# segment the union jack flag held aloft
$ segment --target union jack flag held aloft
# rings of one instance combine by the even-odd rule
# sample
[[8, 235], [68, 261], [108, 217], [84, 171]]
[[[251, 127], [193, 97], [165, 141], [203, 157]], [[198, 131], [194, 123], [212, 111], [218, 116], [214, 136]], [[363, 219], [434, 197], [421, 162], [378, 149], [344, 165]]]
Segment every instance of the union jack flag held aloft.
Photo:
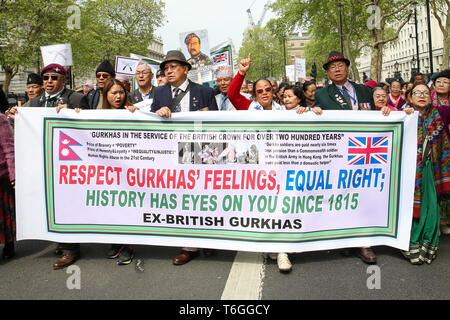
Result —
[[387, 136], [382, 137], [350, 137], [348, 147], [348, 165], [363, 165], [382, 164], [386, 164], [388, 160], [388, 151], [389, 141]]

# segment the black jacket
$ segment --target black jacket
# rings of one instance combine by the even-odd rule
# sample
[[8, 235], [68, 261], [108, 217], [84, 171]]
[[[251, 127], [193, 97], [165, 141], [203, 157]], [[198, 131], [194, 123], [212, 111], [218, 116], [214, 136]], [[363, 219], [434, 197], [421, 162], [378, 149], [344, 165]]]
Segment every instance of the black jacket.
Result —
[[[52, 102], [52, 107], [55, 107], [61, 102], [68, 105], [68, 107], [72, 109], [76, 108], [87, 109], [89, 108], [87, 97], [84, 95], [76, 92], [70, 89], [64, 88], [62, 94]], [[46, 98], [45, 93], [29, 101], [30, 102], [29, 107], [46, 107]]]

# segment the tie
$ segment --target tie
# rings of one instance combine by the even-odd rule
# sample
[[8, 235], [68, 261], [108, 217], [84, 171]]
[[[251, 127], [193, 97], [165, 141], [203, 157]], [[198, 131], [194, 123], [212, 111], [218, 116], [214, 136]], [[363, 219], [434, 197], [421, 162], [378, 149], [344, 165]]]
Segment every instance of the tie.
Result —
[[228, 99], [229, 98], [225, 95], [222, 95], [222, 100], [220, 108], [221, 111], [226, 111], [227, 109], [227, 103], [226, 103]]
[[[175, 88], [173, 92], [174, 92], [174, 96], [173, 99], [176, 99], [181, 92], [182, 90], [179, 88]], [[179, 103], [176, 108], [174, 112], [181, 112], [181, 103]]]
[[347, 103], [350, 107], [352, 107], [352, 103], [351, 99], [349, 95], [349, 91], [348, 91], [347, 87], [343, 86], [342, 89], [348, 94], [343, 94], [344, 97]]

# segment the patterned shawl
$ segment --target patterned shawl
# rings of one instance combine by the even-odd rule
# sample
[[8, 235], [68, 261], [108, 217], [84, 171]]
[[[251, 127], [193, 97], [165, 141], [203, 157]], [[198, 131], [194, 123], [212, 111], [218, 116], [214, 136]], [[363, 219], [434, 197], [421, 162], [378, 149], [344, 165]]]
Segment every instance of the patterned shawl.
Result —
[[422, 159], [424, 150], [423, 150], [425, 138], [428, 139], [429, 147], [432, 164], [432, 169], [438, 198], [450, 195], [450, 142], [449, 137], [445, 129], [448, 128], [449, 119], [445, 116], [444, 118], [440, 116], [439, 110], [431, 105], [419, 116], [418, 127], [418, 146], [417, 165], [415, 189], [414, 200], [414, 218], [420, 217], [421, 197], [421, 190], [423, 170], [425, 163]]

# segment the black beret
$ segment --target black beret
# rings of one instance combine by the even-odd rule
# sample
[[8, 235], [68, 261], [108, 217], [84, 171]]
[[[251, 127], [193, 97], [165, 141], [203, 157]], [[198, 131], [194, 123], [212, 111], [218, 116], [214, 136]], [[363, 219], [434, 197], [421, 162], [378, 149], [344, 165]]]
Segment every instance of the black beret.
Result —
[[35, 73], [32, 73], [28, 75], [27, 80], [27, 85], [34, 84], [39, 84], [37, 85], [43, 86], [43, 81], [40, 75], [39, 75]]
[[107, 60], [104, 60], [97, 68], [96, 73], [103, 72], [109, 73], [110, 75], [114, 77], [115, 76], [115, 72], [114, 68], [111, 63]]

